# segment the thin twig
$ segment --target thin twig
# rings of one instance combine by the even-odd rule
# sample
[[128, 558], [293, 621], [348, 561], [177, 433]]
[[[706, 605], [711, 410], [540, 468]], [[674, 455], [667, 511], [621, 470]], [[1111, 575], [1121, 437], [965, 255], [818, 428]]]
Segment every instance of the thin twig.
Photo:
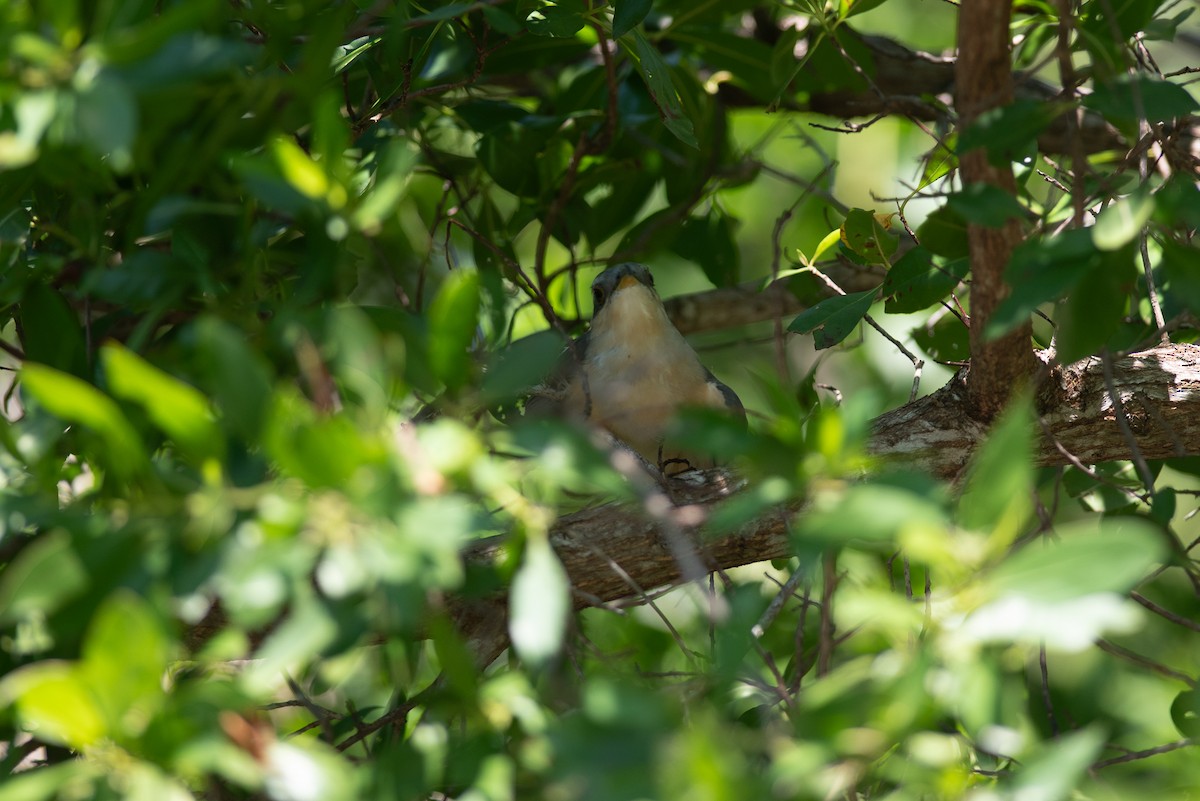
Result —
[[1189, 739], [1186, 739], [1148, 749], [1147, 749], [1100, 761], [1093, 764], [1092, 768], [1098, 770], [1117, 764], [1125, 763], [1139, 760], [1196, 745], [1196, 741]]

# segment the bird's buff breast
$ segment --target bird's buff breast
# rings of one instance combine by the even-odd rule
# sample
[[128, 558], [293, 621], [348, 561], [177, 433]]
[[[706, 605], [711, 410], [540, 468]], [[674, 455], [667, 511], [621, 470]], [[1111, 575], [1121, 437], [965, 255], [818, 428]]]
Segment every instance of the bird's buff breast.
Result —
[[647, 303], [621, 303], [619, 325], [608, 325], [598, 337], [594, 329], [586, 368], [587, 386], [578, 385], [575, 389], [586, 396], [577, 399], [576, 408], [588, 409], [588, 419], [606, 428], [651, 461], [655, 461], [666, 429], [682, 405], [716, 405], [703, 368], [684, 339], [670, 324], [662, 310], [647, 299]]

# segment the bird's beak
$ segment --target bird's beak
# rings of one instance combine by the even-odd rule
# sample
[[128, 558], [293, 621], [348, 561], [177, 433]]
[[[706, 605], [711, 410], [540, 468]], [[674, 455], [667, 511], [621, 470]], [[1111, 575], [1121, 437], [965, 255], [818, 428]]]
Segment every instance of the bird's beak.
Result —
[[638, 285], [640, 283], [637, 278], [632, 275], [624, 275], [617, 284], [617, 289], [622, 289]]

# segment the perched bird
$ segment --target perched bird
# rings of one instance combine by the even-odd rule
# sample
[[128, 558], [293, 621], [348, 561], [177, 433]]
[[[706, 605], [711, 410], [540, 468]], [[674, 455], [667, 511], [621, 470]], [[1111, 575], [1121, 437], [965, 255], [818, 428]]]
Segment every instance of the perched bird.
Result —
[[694, 467], [709, 466], [713, 460], [701, 443], [665, 442], [669, 425], [682, 407], [711, 407], [728, 411], [744, 422], [745, 409], [735, 392], [712, 375], [668, 318], [647, 266], [629, 261], [606, 269], [592, 283], [594, 310], [590, 330], [567, 349], [568, 371], [561, 399], [565, 415], [601, 426], [652, 464], [660, 466], [689, 464]]

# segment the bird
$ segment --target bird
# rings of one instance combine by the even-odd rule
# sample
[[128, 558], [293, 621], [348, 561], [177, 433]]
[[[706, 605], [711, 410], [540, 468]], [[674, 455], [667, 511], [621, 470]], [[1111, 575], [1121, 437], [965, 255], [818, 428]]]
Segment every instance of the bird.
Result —
[[747, 415], [738, 394], [712, 374], [669, 319], [648, 268], [637, 262], [624, 262], [605, 269], [592, 283], [593, 315], [589, 330], [569, 345], [564, 357], [566, 365], [558, 393], [564, 416], [600, 427], [662, 471], [669, 467], [713, 467], [712, 456], [701, 446], [666, 441], [669, 427], [683, 407], [707, 407], [725, 411], [744, 424]]

